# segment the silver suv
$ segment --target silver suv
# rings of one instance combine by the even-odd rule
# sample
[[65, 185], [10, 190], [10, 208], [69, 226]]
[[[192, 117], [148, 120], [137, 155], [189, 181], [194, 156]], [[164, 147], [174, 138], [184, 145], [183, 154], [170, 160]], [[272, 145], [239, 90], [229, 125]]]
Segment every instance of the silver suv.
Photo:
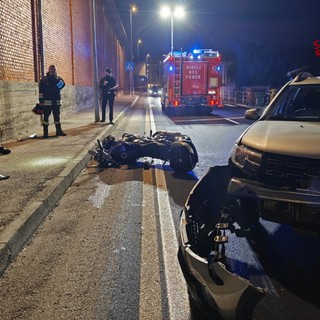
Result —
[[236, 142], [230, 157], [231, 177], [228, 187], [228, 193], [236, 197], [241, 205], [241, 212], [247, 219], [248, 225], [260, 217], [264, 219], [292, 225], [298, 228], [320, 233], [320, 78], [307, 73], [300, 73], [283, 87], [275, 97], [260, 117], [257, 109], [249, 109], [245, 115], [247, 119], [258, 120], [247, 129]]
[[[314, 301], [312, 293], [318, 286], [319, 256], [317, 252], [320, 229], [320, 78], [303, 73], [285, 85], [274, 98], [260, 117], [258, 109], [247, 110], [246, 117], [257, 121], [244, 132], [235, 144], [228, 166], [213, 166], [203, 178], [199, 180], [191, 191], [180, 216], [179, 259], [180, 265], [187, 283], [192, 315], [198, 319], [198, 311], [201, 310], [215, 319], [252, 319], [255, 312], [259, 309], [258, 302], [265, 296], [274, 291], [274, 285], [264, 277], [270, 270], [270, 259], [277, 270], [272, 276], [286, 286], [294, 282], [297, 287], [293, 288], [294, 295], [299, 297], [304, 296], [307, 304]], [[296, 308], [291, 308], [292, 300], [281, 299], [287, 294], [271, 294], [268, 299], [277, 296], [273, 303], [271, 299], [263, 306], [276, 306], [278, 318], [288, 318], [296, 312]], [[302, 237], [293, 233], [290, 227], [278, 229], [269, 234], [269, 227], [278, 224], [262, 222], [260, 218], [292, 225], [304, 230]], [[310, 231], [318, 236], [309, 237]], [[291, 246], [287, 247], [288, 241], [293, 241]], [[302, 250], [303, 244], [310, 250]], [[303, 306], [303, 299], [298, 301]]]

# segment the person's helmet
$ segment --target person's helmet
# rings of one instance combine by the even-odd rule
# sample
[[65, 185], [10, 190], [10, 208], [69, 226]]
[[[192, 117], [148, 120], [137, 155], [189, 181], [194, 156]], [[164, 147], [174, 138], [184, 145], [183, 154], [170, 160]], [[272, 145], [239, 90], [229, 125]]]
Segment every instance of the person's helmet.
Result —
[[33, 109], [32, 110], [33, 113], [37, 115], [41, 115], [44, 114], [44, 107], [38, 103], [37, 103]]

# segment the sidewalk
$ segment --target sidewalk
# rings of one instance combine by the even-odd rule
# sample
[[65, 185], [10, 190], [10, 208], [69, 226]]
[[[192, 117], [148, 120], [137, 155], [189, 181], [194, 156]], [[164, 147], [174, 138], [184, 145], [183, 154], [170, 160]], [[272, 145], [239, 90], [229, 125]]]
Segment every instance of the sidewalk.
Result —
[[5, 180], [0, 180], [0, 275], [19, 252], [47, 215], [52, 210], [80, 172], [84, 169], [91, 157], [87, 152], [94, 148], [96, 139], [103, 140], [106, 136], [112, 133], [116, 125], [135, 102], [137, 97], [126, 95], [116, 98], [114, 107], [115, 125], [109, 125], [105, 123], [95, 123], [94, 110], [92, 109], [62, 117], [62, 128], [67, 133], [67, 137], [55, 137], [55, 125], [49, 125], [49, 139], [42, 139], [42, 126], [35, 127], [36, 138], [25, 137], [19, 141], [13, 141], [2, 142], [3, 146], [11, 150], [10, 154], [4, 155], [0, 154], [0, 161], [1, 165], [0, 174], [11, 176]]

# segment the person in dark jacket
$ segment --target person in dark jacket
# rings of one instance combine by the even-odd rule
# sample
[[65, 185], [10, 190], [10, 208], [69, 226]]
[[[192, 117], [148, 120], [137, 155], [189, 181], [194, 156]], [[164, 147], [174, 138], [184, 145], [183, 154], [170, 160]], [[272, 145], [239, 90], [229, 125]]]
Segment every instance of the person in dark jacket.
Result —
[[41, 79], [39, 86], [39, 102], [44, 108], [43, 120], [42, 122], [43, 126], [44, 138], [48, 138], [49, 116], [53, 113], [54, 122], [56, 129], [56, 136], [66, 136], [66, 135], [61, 128], [60, 118], [61, 96], [61, 91], [64, 87], [65, 83], [62, 78], [58, 77], [57, 72], [55, 65], [50, 65], [46, 76]]
[[102, 100], [101, 103], [102, 114], [102, 118], [99, 122], [105, 122], [106, 114], [106, 106], [109, 100], [109, 123], [114, 125], [113, 120], [113, 108], [116, 91], [118, 86], [116, 82], [116, 79], [112, 76], [112, 72], [111, 68], [107, 68], [106, 71], [106, 76], [100, 79], [99, 87], [101, 90], [101, 96]]

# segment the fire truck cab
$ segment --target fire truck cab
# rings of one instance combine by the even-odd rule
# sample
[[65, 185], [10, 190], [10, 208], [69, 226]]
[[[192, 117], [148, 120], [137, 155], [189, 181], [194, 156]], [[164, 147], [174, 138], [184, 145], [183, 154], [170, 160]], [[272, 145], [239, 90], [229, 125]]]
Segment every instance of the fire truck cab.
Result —
[[161, 100], [162, 110], [169, 114], [176, 109], [187, 108], [193, 108], [205, 110], [211, 112], [214, 106], [221, 106], [220, 88], [221, 84], [221, 56], [219, 52], [212, 49], [200, 49], [195, 50], [191, 53], [183, 52], [170, 52], [165, 58], [163, 62], [163, 78], [162, 82], [163, 90], [163, 94]]

